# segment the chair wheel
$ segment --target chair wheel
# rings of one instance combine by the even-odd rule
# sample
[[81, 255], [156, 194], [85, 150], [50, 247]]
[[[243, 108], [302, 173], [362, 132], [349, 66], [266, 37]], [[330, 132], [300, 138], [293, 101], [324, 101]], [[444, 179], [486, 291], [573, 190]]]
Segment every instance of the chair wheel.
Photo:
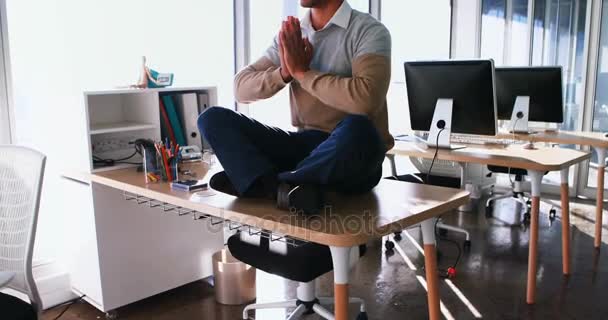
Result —
[[527, 206], [531, 207], [532, 203], [531, 200], [527, 200], [526, 203]]
[[551, 209], [549, 213], [549, 216], [550, 220], [555, 220], [556, 218], [556, 211], [555, 209]]
[[357, 316], [356, 320], [368, 320], [368, 316], [367, 316], [366, 312], [360, 312]]
[[465, 252], [469, 252], [471, 248], [471, 242], [470, 240], [466, 240], [463, 244], [463, 248]]
[[385, 246], [386, 250], [391, 251], [394, 249], [395, 245], [392, 241], [388, 240], [385, 242]]
[[402, 232], [398, 232], [394, 233], [393, 239], [398, 242], [402, 240]]

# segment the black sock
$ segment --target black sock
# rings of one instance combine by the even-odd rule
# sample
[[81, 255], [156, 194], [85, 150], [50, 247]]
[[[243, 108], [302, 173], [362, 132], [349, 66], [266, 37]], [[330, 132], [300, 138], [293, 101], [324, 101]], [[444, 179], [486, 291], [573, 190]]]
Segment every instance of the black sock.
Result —
[[279, 184], [278, 175], [275, 171], [268, 173], [263, 175], [256, 179], [252, 185], [243, 195], [247, 197], [259, 198], [276, 199], [277, 192]]

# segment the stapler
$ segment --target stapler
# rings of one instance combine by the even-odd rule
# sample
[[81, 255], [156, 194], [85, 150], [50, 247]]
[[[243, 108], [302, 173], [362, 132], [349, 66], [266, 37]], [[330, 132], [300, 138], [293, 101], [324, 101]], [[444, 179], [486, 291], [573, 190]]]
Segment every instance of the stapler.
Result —
[[182, 159], [185, 161], [201, 161], [203, 157], [201, 151], [198, 146], [182, 146], [184, 147], [180, 147], [180, 151]]

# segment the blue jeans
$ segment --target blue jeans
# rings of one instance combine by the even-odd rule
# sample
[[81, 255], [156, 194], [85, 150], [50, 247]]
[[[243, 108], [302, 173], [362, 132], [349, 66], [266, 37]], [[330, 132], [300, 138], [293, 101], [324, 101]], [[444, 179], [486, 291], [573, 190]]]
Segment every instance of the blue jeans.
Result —
[[211, 146], [236, 190], [241, 194], [245, 194], [257, 179], [263, 176], [276, 173], [280, 182], [292, 184], [313, 184], [344, 193], [361, 193], [369, 191], [378, 184], [382, 174], [382, 164], [387, 150], [374, 124], [366, 116], [352, 115], [346, 116], [331, 133], [315, 130], [305, 130], [297, 132], [289, 132], [273, 127], [268, 126], [232, 110], [220, 107], [211, 107], [198, 118], [198, 126], [201, 133]]

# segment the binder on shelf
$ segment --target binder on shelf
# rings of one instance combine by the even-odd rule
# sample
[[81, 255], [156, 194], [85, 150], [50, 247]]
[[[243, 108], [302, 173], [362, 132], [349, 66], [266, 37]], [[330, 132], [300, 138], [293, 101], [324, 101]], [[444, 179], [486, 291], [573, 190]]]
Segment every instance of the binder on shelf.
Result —
[[172, 128], [174, 133], [177, 144], [183, 146], [187, 145], [182, 125], [180, 121], [179, 116], [176, 110], [172, 97], [168, 95], [161, 96], [164, 103], [167, 114]]
[[[207, 109], [211, 107], [209, 104], [209, 95], [206, 93], [199, 93], [198, 96], [198, 100], [199, 112], [200, 114], [204, 113]], [[201, 139], [203, 144], [203, 148], [201, 148], [201, 150], [205, 150], [211, 148], [209, 143], [201, 136]]]
[[175, 96], [176, 106], [182, 124], [185, 132], [186, 141], [188, 146], [197, 146], [203, 151], [203, 144], [201, 136], [198, 129], [197, 121], [199, 114], [199, 104], [197, 100], [197, 93], [183, 93]]
[[174, 132], [172, 128], [171, 123], [167, 114], [165, 106], [162, 99], [160, 101], [160, 106], [159, 106], [161, 118], [161, 132], [163, 139], [167, 137], [175, 144], [177, 144], [177, 142], [175, 138]]

